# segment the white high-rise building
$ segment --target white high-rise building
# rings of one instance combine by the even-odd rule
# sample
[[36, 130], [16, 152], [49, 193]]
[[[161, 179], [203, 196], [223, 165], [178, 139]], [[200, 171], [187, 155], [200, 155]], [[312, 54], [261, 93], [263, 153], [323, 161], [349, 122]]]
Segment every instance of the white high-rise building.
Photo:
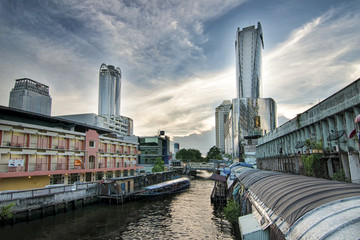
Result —
[[262, 60], [262, 50], [264, 47], [263, 35], [261, 25], [259, 22], [256, 29], [255, 26], [250, 26], [242, 29], [238, 28], [237, 31], [235, 44], [236, 56], [236, 70], [237, 98], [262, 98], [262, 72], [261, 66]]
[[28, 78], [16, 79], [14, 88], [11, 90], [10, 94], [9, 103], [9, 107], [37, 113], [47, 115], [51, 115], [51, 108], [52, 100], [49, 93], [49, 87], [45, 85]]
[[215, 113], [215, 118], [216, 138], [216, 147], [218, 147], [221, 153], [225, 153], [225, 129], [224, 129], [226, 121], [228, 118], [229, 112], [232, 105], [232, 104], [229, 100], [225, 100], [221, 105], [216, 108]]
[[120, 116], [120, 111], [121, 89], [121, 72], [120, 68], [114, 68], [114, 66], [103, 63], [100, 67], [99, 74], [99, 96], [98, 111], [98, 115], [103, 116]]

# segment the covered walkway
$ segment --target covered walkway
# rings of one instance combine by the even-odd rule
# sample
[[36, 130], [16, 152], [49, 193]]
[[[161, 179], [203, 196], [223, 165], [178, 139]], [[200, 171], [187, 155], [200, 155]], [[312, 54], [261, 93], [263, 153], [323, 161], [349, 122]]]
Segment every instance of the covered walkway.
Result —
[[[358, 239], [360, 236], [360, 184], [346, 183], [317, 178], [267, 171], [245, 168], [240, 168], [233, 172], [231, 177], [236, 179], [232, 187], [234, 189], [240, 185], [243, 191], [239, 191], [237, 198], [242, 206], [247, 206], [246, 212], [254, 215], [263, 230], [268, 229], [270, 239], [336, 239], [340, 236], [344, 239]], [[246, 205], [243, 201], [247, 201]]]

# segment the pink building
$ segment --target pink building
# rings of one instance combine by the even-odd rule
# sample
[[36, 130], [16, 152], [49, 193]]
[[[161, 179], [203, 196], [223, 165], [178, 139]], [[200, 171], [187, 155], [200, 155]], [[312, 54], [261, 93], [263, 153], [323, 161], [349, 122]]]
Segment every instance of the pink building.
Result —
[[96, 181], [118, 177], [135, 175], [136, 170], [140, 168], [137, 164], [137, 151], [138, 147], [137, 138], [129, 137], [118, 138], [110, 130], [53, 117], [0, 106], [0, 191], [7, 190], [17, 190], [42, 187], [52, 184], [72, 184], [78, 181]]

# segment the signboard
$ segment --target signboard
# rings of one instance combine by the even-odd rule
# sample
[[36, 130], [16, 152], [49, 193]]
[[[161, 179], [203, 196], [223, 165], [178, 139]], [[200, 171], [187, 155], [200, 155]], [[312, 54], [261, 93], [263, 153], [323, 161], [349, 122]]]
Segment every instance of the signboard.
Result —
[[74, 166], [82, 166], [82, 161], [77, 159], [75, 159], [74, 164]]
[[24, 159], [10, 159], [9, 162], [8, 166], [11, 167], [23, 167], [24, 165]]

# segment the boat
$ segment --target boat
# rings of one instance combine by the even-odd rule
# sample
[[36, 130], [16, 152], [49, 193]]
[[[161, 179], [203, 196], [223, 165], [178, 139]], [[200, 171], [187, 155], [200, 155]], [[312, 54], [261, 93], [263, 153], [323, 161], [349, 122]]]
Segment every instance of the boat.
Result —
[[158, 184], [148, 186], [144, 188], [144, 190], [138, 193], [137, 196], [142, 197], [152, 197], [165, 195], [172, 194], [184, 191], [185, 189], [189, 188], [190, 184], [190, 179], [186, 177], [176, 179], [172, 180], [163, 182]]

